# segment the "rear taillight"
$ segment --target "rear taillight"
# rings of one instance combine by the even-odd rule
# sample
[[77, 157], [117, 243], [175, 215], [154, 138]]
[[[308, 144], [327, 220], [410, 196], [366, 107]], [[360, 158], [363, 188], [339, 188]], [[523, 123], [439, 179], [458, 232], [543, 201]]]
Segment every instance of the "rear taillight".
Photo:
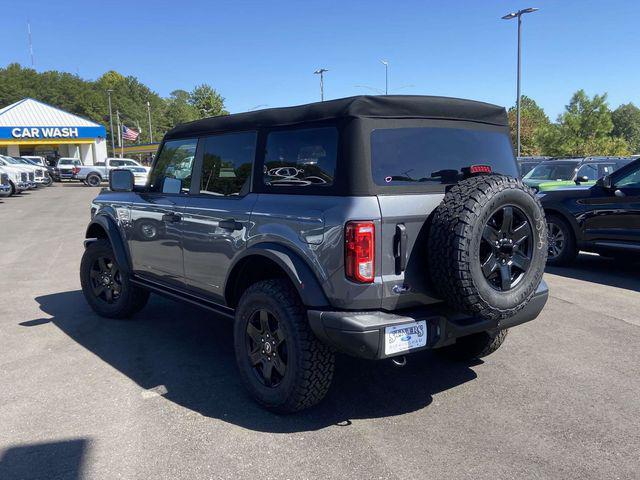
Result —
[[76, 175], [80, 172], [80, 168], [78, 167], [73, 167], [71, 170], [72, 174]]
[[347, 222], [345, 230], [345, 271], [347, 278], [353, 281], [361, 283], [369, 283], [373, 282], [375, 274], [375, 226], [373, 222]]

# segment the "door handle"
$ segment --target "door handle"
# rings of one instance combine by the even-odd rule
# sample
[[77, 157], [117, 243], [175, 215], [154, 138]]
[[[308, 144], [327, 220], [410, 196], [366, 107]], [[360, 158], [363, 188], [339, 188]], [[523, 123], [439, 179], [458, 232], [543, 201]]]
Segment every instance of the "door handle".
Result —
[[407, 237], [406, 226], [403, 224], [396, 224], [396, 232], [394, 240], [395, 273], [398, 275], [405, 271], [406, 267], [407, 245]]
[[218, 226], [221, 228], [234, 231], [241, 230], [242, 230], [243, 227], [241, 223], [236, 221], [235, 219], [226, 219], [218, 222]]
[[181, 215], [172, 212], [172, 213], [163, 214], [161, 219], [165, 222], [172, 222], [170, 223], [180, 222], [182, 218]]

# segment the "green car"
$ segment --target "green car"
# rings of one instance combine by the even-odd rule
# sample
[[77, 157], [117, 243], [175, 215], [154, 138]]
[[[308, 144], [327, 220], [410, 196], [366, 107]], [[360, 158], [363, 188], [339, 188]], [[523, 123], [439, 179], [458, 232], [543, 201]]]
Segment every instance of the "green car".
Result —
[[553, 159], [542, 162], [526, 174], [522, 179], [525, 184], [537, 191], [545, 191], [577, 185], [594, 185], [599, 178], [609, 174], [627, 164], [632, 160], [625, 157], [587, 157], [583, 158], [575, 158]]

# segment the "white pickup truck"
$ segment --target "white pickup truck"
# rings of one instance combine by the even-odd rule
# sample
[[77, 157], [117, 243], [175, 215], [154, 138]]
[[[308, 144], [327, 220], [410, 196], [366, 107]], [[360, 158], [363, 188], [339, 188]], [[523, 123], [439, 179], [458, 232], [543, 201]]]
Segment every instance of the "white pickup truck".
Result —
[[125, 158], [108, 158], [103, 162], [99, 162], [94, 165], [83, 165], [75, 168], [73, 178], [79, 180], [88, 185], [94, 187], [100, 186], [101, 182], [109, 180], [109, 172], [114, 169], [129, 168], [134, 170], [134, 175], [136, 180], [136, 184], [146, 182], [146, 177], [150, 169], [140, 164], [134, 160]]

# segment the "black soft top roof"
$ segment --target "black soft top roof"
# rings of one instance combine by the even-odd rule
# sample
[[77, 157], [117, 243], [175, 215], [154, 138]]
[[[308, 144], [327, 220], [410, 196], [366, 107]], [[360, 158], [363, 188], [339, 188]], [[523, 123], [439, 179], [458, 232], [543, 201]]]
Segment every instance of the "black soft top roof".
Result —
[[246, 130], [265, 127], [273, 127], [328, 120], [364, 117], [370, 118], [439, 119], [469, 121], [501, 126], [508, 126], [508, 121], [505, 109], [496, 105], [464, 99], [430, 96], [388, 95], [390, 96], [357, 96], [291, 107], [275, 108], [243, 113], [207, 118], [179, 125], [168, 132], [164, 138], [177, 138], [202, 134], [235, 130]]

